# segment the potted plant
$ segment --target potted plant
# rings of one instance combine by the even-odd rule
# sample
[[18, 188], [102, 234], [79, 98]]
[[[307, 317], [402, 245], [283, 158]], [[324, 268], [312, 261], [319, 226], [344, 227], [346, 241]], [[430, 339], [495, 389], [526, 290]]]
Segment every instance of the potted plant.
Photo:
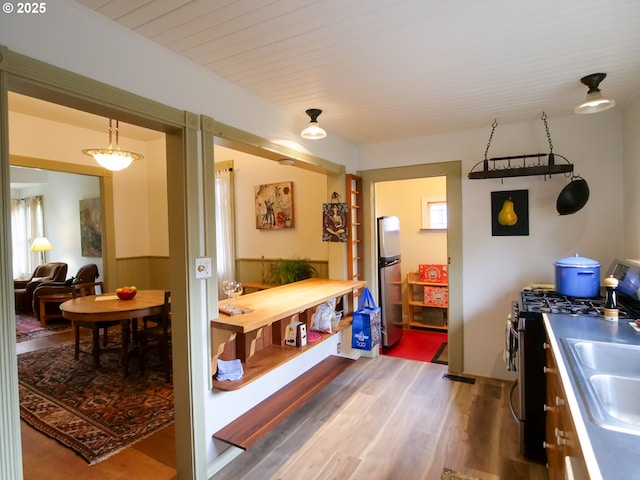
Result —
[[283, 285], [318, 276], [317, 271], [308, 258], [295, 257], [291, 259], [280, 259], [271, 265], [265, 279], [265, 283], [272, 285]]

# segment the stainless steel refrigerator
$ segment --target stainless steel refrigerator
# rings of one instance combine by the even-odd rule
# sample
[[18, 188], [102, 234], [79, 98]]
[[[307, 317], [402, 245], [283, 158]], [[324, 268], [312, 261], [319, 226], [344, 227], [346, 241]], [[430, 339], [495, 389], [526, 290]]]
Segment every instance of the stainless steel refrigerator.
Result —
[[378, 245], [378, 264], [379, 306], [381, 310], [382, 332], [382, 345], [386, 348], [394, 346], [402, 337], [403, 330], [402, 307], [402, 289], [400, 235], [400, 219], [395, 216], [385, 216], [377, 218]]

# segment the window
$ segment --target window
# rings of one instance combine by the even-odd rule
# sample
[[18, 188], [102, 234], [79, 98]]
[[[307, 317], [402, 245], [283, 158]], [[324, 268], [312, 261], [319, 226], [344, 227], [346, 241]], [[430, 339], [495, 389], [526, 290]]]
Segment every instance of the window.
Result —
[[44, 226], [42, 200], [42, 196], [31, 197], [11, 200], [12, 247], [13, 253], [13, 274], [14, 278], [27, 278], [39, 263], [39, 257], [37, 252], [32, 252], [28, 249], [35, 238], [44, 236]]
[[432, 230], [435, 229], [447, 229], [447, 207], [446, 200], [426, 197], [422, 197], [422, 229]]

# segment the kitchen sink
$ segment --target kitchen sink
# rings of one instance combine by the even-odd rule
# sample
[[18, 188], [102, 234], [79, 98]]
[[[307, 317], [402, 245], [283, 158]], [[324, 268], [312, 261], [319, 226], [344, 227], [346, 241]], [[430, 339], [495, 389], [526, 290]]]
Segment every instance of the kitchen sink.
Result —
[[583, 339], [564, 339], [567, 348], [569, 362], [575, 374], [575, 379], [590, 419], [599, 426], [640, 436], [640, 357], [640, 346], [582, 340]]
[[569, 343], [574, 350], [580, 362], [589, 369], [612, 373], [623, 376], [640, 376], [640, 346], [634, 346], [603, 342], [579, 341], [571, 341], [570, 339]]
[[640, 402], [637, 401], [640, 396], [640, 378], [633, 378], [602, 374], [597, 374], [590, 377], [590, 382], [593, 387], [603, 409], [612, 417], [626, 425], [634, 426], [640, 430]]

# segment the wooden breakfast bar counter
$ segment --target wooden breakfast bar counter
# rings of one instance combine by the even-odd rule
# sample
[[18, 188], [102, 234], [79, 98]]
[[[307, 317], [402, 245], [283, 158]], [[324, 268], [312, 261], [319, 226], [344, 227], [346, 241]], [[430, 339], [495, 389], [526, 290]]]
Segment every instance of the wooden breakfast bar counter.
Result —
[[[252, 311], [248, 313], [232, 316], [220, 312], [220, 317], [211, 321], [213, 371], [217, 371], [217, 359], [230, 360], [238, 358], [243, 362], [244, 376], [241, 380], [219, 382], [214, 380], [214, 387], [223, 390], [235, 390], [258, 378], [325, 339], [332, 334], [324, 334], [321, 340], [303, 347], [292, 347], [284, 343], [287, 326], [296, 320], [305, 323], [309, 332], [317, 306], [332, 299], [342, 300], [343, 317], [337, 331], [341, 330], [350, 325], [356, 293], [367, 285], [365, 281], [312, 278], [290, 284], [271, 288], [240, 296], [237, 301], [238, 306]], [[226, 299], [219, 302], [220, 307], [227, 305], [230, 301]]]

